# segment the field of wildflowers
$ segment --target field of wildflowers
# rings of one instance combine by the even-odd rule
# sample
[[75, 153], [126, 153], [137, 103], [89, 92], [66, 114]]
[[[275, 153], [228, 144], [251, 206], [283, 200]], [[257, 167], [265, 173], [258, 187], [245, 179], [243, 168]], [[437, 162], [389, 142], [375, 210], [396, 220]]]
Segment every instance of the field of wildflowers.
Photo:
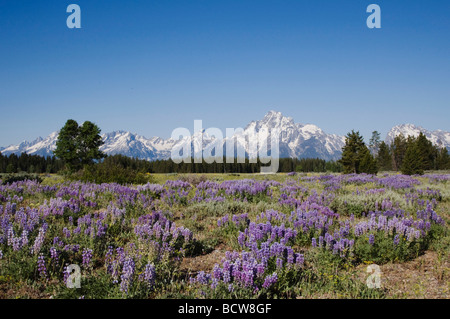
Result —
[[[433, 250], [443, 261], [440, 271], [441, 296], [448, 297], [448, 261], [450, 246], [449, 217], [450, 175], [429, 174], [421, 176], [385, 175], [310, 175], [292, 173], [286, 174], [249, 176], [227, 179], [225, 175], [213, 175], [200, 178], [162, 178], [159, 183], [142, 185], [94, 184], [59, 180], [55, 182], [19, 181], [0, 186], [0, 298], [310, 298], [323, 297], [374, 298], [397, 297], [387, 284], [375, 289], [367, 286], [365, 281], [357, 276], [365, 264], [397, 265], [414, 260]], [[73, 276], [73, 264], [80, 268], [80, 288], [71, 288], [66, 284]], [[186, 262], [217, 255], [213, 252], [222, 252], [207, 263], [188, 267]]]

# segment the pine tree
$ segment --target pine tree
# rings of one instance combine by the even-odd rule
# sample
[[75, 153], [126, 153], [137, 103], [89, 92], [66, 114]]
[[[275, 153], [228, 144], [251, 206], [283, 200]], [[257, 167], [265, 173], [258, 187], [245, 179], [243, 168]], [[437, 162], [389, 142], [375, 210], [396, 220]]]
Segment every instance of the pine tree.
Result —
[[372, 155], [367, 147], [363, 148], [362, 149], [360, 155], [361, 160], [360, 162], [359, 169], [359, 173], [377, 174], [378, 170], [377, 163], [375, 159]]
[[434, 161], [436, 157], [437, 153], [437, 151], [430, 140], [427, 139], [425, 135], [421, 132], [420, 133], [415, 142], [417, 147], [418, 155], [420, 163], [420, 168], [423, 170], [429, 170], [434, 169]]
[[100, 130], [97, 125], [89, 121], [85, 121], [79, 129], [79, 133], [77, 137], [78, 152], [78, 156], [82, 165], [92, 164], [94, 160], [98, 160], [103, 158], [106, 156], [99, 149], [102, 144], [103, 146], [103, 141], [100, 135]]
[[369, 150], [365, 144], [363, 138], [359, 133], [352, 130], [352, 132], [348, 133], [346, 137], [346, 143], [343, 149], [342, 157], [338, 162], [342, 164], [344, 173], [376, 173], [377, 170], [375, 161]]
[[58, 158], [62, 159], [70, 171], [74, 171], [80, 169], [83, 165], [92, 163], [94, 160], [98, 160], [106, 156], [98, 149], [103, 143], [100, 133], [100, 129], [94, 124], [88, 121], [84, 122], [80, 128], [75, 120], [69, 119], [61, 130], [60, 130], [54, 153]]
[[384, 171], [388, 171], [392, 170], [392, 156], [389, 147], [384, 141], [380, 143], [379, 150], [377, 156], [377, 162], [379, 170]]
[[450, 169], [450, 156], [449, 156], [447, 148], [443, 147], [438, 150], [436, 160], [436, 169], [441, 170], [443, 170]]
[[369, 142], [369, 147], [372, 155], [377, 156], [381, 142], [380, 139], [380, 133], [377, 131], [373, 131], [372, 134], [372, 136]]
[[397, 171], [400, 170], [402, 165], [403, 159], [405, 155], [407, 147], [407, 141], [405, 137], [401, 134], [399, 134], [399, 135], [395, 137], [393, 142], [391, 146], [392, 161], [393, 169]]
[[408, 145], [405, 155], [402, 162], [401, 172], [406, 175], [412, 175], [417, 174], [422, 175], [424, 172], [422, 167], [423, 167], [420, 156], [420, 151], [416, 142], [409, 142]]

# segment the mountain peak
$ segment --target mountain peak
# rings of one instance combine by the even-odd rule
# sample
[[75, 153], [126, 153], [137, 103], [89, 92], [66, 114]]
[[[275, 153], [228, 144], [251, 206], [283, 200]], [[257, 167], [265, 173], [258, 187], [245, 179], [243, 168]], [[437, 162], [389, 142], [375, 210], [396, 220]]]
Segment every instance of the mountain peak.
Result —
[[[262, 142], [259, 138], [258, 133], [262, 128], [266, 127], [271, 131], [276, 128], [281, 132], [280, 139], [280, 157], [311, 158], [336, 159], [340, 157], [345, 140], [343, 136], [325, 133], [322, 129], [313, 124], [296, 124], [292, 118], [284, 116], [281, 112], [271, 110], [261, 120], [253, 121], [247, 125], [243, 132], [235, 134], [236, 142], [247, 150], [247, 140]], [[107, 133], [101, 135], [104, 143], [100, 149], [108, 155], [121, 154], [127, 156], [150, 160], [169, 159], [172, 147], [177, 144], [178, 140], [155, 137], [148, 139], [143, 136], [123, 130]], [[25, 142], [0, 149], [3, 155], [18, 154], [23, 152], [33, 155], [52, 156], [55, 148], [59, 132], [54, 132], [45, 138], [39, 138], [31, 142]], [[445, 146], [450, 149], [450, 133], [440, 130], [428, 131], [419, 126], [411, 124], [402, 124], [393, 127], [386, 137], [386, 142], [390, 143], [398, 134], [418, 136], [421, 131], [436, 145]], [[215, 139], [204, 131], [195, 132], [191, 142], [203, 148], [208, 147], [209, 143]]]
[[280, 112], [270, 110], [264, 117], [261, 121], [256, 121], [256, 125], [258, 129], [262, 127], [264, 125], [269, 127], [270, 128], [277, 128], [282, 130], [288, 127], [293, 126], [294, 126], [294, 122], [292, 118], [290, 117], [286, 117]]
[[388, 133], [385, 140], [387, 144], [391, 144], [394, 141], [395, 137], [401, 134], [405, 137], [411, 136], [416, 137], [422, 132], [433, 144], [442, 147], [446, 147], [450, 150], [450, 132], [440, 130], [430, 131], [420, 126], [409, 124], [402, 124], [394, 126]]
[[278, 121], [284, 118], [283, 114], [280, 112], [275, 111], [271, 110], [264, 116], [265, 117], [261, 120], [264, 122], [268, 122], [271, 121], [278, 120]]

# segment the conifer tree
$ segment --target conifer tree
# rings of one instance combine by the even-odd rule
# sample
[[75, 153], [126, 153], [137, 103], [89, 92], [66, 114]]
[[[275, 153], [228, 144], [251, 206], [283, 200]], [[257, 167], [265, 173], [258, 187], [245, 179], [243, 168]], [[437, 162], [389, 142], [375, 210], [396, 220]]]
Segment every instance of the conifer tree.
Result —
[[433, 145], [431, 141], [427, 139], [425, 135], [421, 132], [420, 133], [418, 137], [417, 137], [415, 141], [417, 148], [418, 156], [418, 160], [420, 163], [420, 168], [423, 170], [430, 170], [434, 168], [434, 161], [436, 157], [437, 153], [437, 150]]
[[369, 146], [371, 153], [373, 156], [377, 156], [381, 142], [380, 139], [380, 133], [377, 131], [373, 131], [372, 134], [372, 136], [369, 142]]
[[84, 165], [92, 163], [94, 160], [98, 160], [106, 156], [98, 149], [103, 143], [100, 133], [100, 129], [94, 124], [88, 121], [84, 122], [80, 128], [75, 120], [69, 119], [59, 133], [55, 151], [54, 152], [55, 156], [63, 160], [70, 171], [74, 171], [79, 169]]
[[400, 134], [395, 137], [393, 142], [391, 145], [391, 149], [393, 169], [397, 171], [401, 169], [403, 159], [405, 155], [407, 147], [407, 141], [403, 134]]
[[405, 155], [402, 162], [401, 170], [402, 174], [408, 175], [412, 175], [417, 174], [422, 175], [424, 172], [422, 167], [423, 167], [420, 156], [420, 151], [416, 142], [409, 142], [408, 145]]
[[384, 141], [380, 143], [379, 149], [377, 157], [377, 162], [379, 170], [385, 171], [389, 171], [392, 170], [392, 156], [389, 147]]
[[342, 157], [339, 162], [343, 165], [344, 173], [376, 173], [377, 170], [375, 161], [369, 150], [365, 144], [363, 138], [359, 133], [352, 130], [346, 137], [346, 143], [343, 149]]

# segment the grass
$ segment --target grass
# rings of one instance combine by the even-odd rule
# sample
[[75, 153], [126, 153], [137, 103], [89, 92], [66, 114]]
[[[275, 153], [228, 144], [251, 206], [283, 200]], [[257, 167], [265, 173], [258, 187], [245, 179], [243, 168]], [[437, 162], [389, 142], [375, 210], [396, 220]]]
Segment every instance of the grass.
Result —
[[[300, 245], [296, 248], [305, 253], [306, 269], [286, 286], [282, 295], [260, 295], [261, 298], [275, 297], [280, 298], [450, 298], [450, 230], [450, 183], [431, 184], [426, 178], [418, 177], [424, 183], [416, 189], [432, 188], [441, 191], [442, 197], [436, 209], [437, 213], [445, 219], [447, 225], [434, 235], [427, 250], [413, 257], [400, 261], [386, 261], [380, 265], [382, 289], [371, 289], [366, 286], [367, 268], [374, 260], [364, 260], [360, 263], [343, 262], [328, 252], [313, 250], [307, 245]], [[252, 221], [262, 212], [271, 209], [289, 213], [291, 209], [280, 206], [277, 200], [279, 193], [276, 188], [273, 199], [267, 198], [261, 201], [251, 202], [234, 201], [188, 204], [178, 204], [171, 207], [161, 202], [157, 209], [164, 211], [170, 211], [177, 226], [188, 227], [195, 235], [195, 241], [186, 248], [186, 256], [175, 268], [162, 270], [165, 274], [164, 279], [150, 293], [137, 287], [129, 297], [136, 298], [199, 298], [198, 292], [189, 285], [189, 278], [201, 271], [211, 272], [215, 264], [220, 262], [226, 251], [238, 248], [236, 240], [238, 230], [225, 230], [217, 226], [217, 220], [227, 215], [246, 213]], [[36, 265], [26, 256], [16, 254], [0, 259], [0, 298], [78, 298], [82, 296], [89, 298], [124, 298], [123, 293], [114, 285], [100, 266], [89, 276], [82, 277], [82, 290], [70, 290], [56, 280], [45, 282], [36, 280]], [[388, 195], [404, 209], [413, 211], [416, 207], [410, 207], [405, 203], [402, 191], [389, 190], [386, 194], [357, 196], [353, 192], [364, 187], [351, 184], [343, 187], [331, 206], [339, 213], [348, 216], [353, 214], [358, 218], [367, 208], [367, 204], [372, 205]], [[299, 179], [301, 177], [321, 175], [316, 173], [291, 176], [284, 174], [269, 175], [253, 174], [152, 174], [152, 179], [159, 184], [163, 184], [168, 180], [190, 180], [196, 182], [203, 176], [209, 180], [220, 182], [227, 180], [249, 179], [264, 180], [269, 179], [281, 182], [291, 180], [309, 189], [314, 188], [321, 194], [323, 186], [315, 182], [310, 182]], [[25, 197], [21, 205], [38, 208], [54, 194], [38, 194], [32, 197]], [[44, 179], [41, 185], [54, 186], [65, 181], [63, 176], [45, 174], [40, 176]], [[143, 214], [145, 207], [127, 207], [128, 219], [137, 218]], [[124, 232], [124, 228], [117, 227], [113, 236], [121, 241], [115, 244], [121, 245], [130, 240]], [[107, 194], [103, 194], [104, 198], [101, 209], [105, 209], [109, 198]], [[100, 209], [91, 209], [82, 213], [98, 211]], [[233, 297], [233, 295], [221, 295], [217, 297]], [[373, 189], [376, 185], [364, 185]]]

